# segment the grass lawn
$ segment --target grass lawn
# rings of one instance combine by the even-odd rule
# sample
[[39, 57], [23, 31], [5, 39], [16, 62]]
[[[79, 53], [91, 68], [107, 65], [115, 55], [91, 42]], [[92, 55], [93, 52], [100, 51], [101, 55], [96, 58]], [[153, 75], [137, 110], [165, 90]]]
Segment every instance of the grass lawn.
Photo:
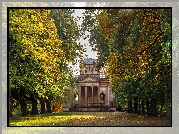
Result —
[[39, 115], [20, 117], [9, 118], [9, 125], [12, 126], [171, 126], [171, 124], [169, 120], [165, 118], [156, 117], [152, 117], [143, 115], [139, 115], [131, 113], [119, 112], [63, 112], [59, 113], [54, 113]]

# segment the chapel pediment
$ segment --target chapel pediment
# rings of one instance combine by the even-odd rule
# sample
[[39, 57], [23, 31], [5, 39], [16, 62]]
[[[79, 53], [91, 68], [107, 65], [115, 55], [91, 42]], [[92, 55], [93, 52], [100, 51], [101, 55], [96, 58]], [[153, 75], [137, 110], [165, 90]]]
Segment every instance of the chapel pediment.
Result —
[[96, 79], [92, 78], [90, 76], [81, 80], [78, 81], [82, 82], [91, 82], [98, 81]]

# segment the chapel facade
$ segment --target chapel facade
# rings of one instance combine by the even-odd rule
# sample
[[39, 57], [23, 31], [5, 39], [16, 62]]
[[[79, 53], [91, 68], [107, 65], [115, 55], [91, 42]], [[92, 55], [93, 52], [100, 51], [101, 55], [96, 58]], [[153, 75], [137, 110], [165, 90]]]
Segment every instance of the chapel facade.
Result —
[[79, 73], [81, 74], [77, 76], [77, 80], [78, 88], [76, 89], [70, 89], [77, 92], [77, 100], [71, 104], [68, 104], [64, 105], [64, 111], [109, 111], [109, 109], [113, 109], [114, 112], [116, 110], [114, 102], [114, 94], [110, 89], [110, 84], [108, 79], [99, 71], [97, 69], [94, 63], [95, 61], [95, 60], [91, 58], [86, 58], [88, 59], [85, 59], [83, 63], [84, 63], [85, 70], [82, 72]]

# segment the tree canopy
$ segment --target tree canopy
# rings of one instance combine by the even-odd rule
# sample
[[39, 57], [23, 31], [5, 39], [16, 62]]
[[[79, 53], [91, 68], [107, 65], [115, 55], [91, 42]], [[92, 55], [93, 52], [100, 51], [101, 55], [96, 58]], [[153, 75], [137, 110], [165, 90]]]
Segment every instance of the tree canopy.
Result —
[[9, 52], [9, 87], [12, 92], [12, 96], [17, 100], [17, 94], [21, 92], [23, 100], [30, 99], [30, 94], [38, 93], [38, 96], [48, 99], [50, 95], [57, 101], [63, 103], [65, 99], [68, 95], [71, 96], [71, 94], [68, 90], [69, 86], [76, 87], [76, 80], [73, 75], [73, 71], [69, 64], [75, 64], [75, 58], [82, 58], [82, 53], [84, 49], [82, 45], [77, 43], [77, 39], [79, 38], [79, 30], [75, 21], [72, 15], [74, 11], [65, 9], [63, 10], [32, 9], [9, 9], [9, 44], [8, 48]]
[[[110, 79], [111, 90], [115, 92], [116, 102], [119, 105], [127, 102], [130, 100], [138, 100], [139, 102], [143, 100], [154, 100], [155, 103], [163, 105], [164, 101], [171, 101], [171, 30], [171, 8], [162, 8], [154, 9], [146, 8], [144, 9], [86, 9], [84, 13], [83, 12], [84, 18], [83, 23], [80, 30], [73, 16], [74, 10], [70, 9], [9, 9], [9, 44], [8, 48], [9, 52], [9, 78], [10, 90], [13, 96], [18, 93], [22, 93], [22, 100], [30, 100], [30, 96], [37, 93], [40, 97], [49, 99], [51, 95], [57, 101], [62, 102], [67, 99], [63, 99], [67, 96], [75, 96], [67, 90], [70, 86], [75, 87], [76, 85], [72, 69], [69, 64], [73, 65], [77, 63], [77, 58], [82, 60], [85, 50], [82, 44], [76, 42], [82, 36], [85, 38], [89, 37], [89, 41], [94, 51], [97, 51], [98, 55], [97, 65], [98, 69], [104, 68], [105, 75]], [[84, 35], [87, 30], [91, 35]]]
[[112, 90], [115, 92], [116, 99], [116, 103], [125, 103], [131, 98], [139, 97], [139, 99], [154, 99], [162, 104], [163, 98], [167, 97], [171, 101], [171, 8], [157, 9], [145, 9], [86, 9], [84, 16], [83, 26], [82, 31], [87, 31], [91, 33], [89, 41], [94, 51], [98, 51], [98, 62], [97, 64], [98, 68], [104, 67], [106, 76], [109, 78]]

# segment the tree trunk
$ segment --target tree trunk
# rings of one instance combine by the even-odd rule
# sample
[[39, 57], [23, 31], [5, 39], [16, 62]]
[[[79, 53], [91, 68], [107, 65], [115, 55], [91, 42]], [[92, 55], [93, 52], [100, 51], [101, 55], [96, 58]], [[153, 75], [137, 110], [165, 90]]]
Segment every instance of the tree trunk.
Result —
[[50, 99], [46, 99], [46, 101], [47, 113], [52, 113], [51, 108], [51, 103]]
[[149, 115], [149, 99], [146, 100], [147, 110], [147, 115]]
[[141, 114], [141, 100], [139, 98], [138, 105], [138, 114]]
[[35, 98], [32, 98], [32, 113], [30, 114], [34, 115], [38, 114], [38, 110], [37, 106], [38, 102], [37, 101]]
[[171, 99], [169, 91], [167, 94], [167, 91], [165, 95], [166, 105], [166, 118], [171, 119], [172, 118], [171, 115], [171, 106], [170, 99], [171, 101], [170, 97]]
[[142, 102], [142, 114], [145, 114], [144, 101], [143, 99]]
[[21, 111], [22, 115], [21, 113], [22, 116], [28, 115], [27, 104], [25, 100], [20, 100]]
[[11, 100], [12, 96], [11, 93], [11, 89], [9, 89], [9, 117], [12, 117], [13, 116], [12, 109], [12, 105]]
[[163, 110], [162, 110], [164, 105], [161, 101], [160, 113], [160, 117], [162, 117]]
[[155, 99], [151, 99], [150, 102], [150, 115], [153, 116], [157, 116], [156, 102]]
[[128, 113], [132, 113], [133, 112], [132, 105], [132, 100], [130, 100], [132, 99], [128, 100]]
[[138, 111], [138, 97], [135, 97], [134, 100], [134, 113], [137, 113]]
[[166, 118], [171, 119], [171, 108], [170, 104], [168, 100], [166, 100]]
[[40, 100], [41, 106], [41, 110], [40, 114], [45, 114], [45, 101], [43, 97], [42, 96]]

